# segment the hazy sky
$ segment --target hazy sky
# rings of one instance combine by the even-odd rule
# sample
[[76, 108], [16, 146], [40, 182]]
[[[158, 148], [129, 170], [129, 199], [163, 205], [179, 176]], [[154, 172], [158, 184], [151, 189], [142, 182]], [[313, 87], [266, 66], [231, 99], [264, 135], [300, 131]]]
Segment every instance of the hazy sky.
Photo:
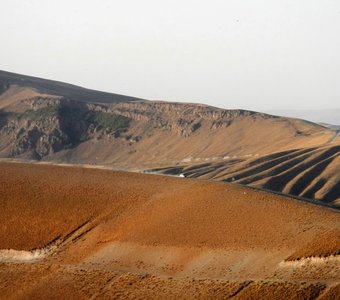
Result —
[[140, 0], [132, 1], [96, 0], [1, 0], [0, 11], [1, 44], [0, 49], [0, 69], [73, 83], [90, 88], [152, 99], [201, 102], [224, 108], [241, 108], [258, 110], [307, 108], [311, 109], [340, 107], [340, 0], [220, 0], [200, 1], [196, 0], [178, 1]]

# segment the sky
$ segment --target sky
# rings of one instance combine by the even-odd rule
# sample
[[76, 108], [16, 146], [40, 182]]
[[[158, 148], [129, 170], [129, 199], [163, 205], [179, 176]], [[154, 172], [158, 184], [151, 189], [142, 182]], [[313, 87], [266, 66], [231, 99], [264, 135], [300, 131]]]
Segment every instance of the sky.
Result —
[[1, 0], [0, 13], [0, 69], [13, 72], [72, 83], [89, 88], [148, 99], [204, 103], [223, 108], [238, 108], [262, 111], [277, 109], [331, 109], [340, 107], [340, 0], [215, 0], [159, 1], [155, 0], [132, 1], [98, 0]]

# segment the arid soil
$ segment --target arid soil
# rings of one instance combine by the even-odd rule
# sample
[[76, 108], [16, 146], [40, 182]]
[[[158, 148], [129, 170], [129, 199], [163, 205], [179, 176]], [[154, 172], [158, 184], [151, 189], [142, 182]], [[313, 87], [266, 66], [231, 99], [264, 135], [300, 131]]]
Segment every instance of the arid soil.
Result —
[[58, 299], [62, 298], [81, 299], [107, 298], [132, 299], [337, 299], [340, 280], [339, 237], [340, 227], [338, 210], [299, 201], [286, 197], [225, 183], [215, 183], [200, 180], [75, 167], [1, 162], [0, 170], [0, 299]]
[[340, 141], [317, 147], [289, 150], [256, 157], [238, 158], [230, 158], [213, 162], [199, 163], [187, 163], [150, 170], [148, 171], [156, 173], [177, 175], [182, 174], [186, 177], [231, 182], [243, 185], [248, 185], [259, 188], [266, 189], [315, 200], [331, 205], [340, 207]]
[[340, 133], [337, 127], [329, 127], [298, 119], [275, 116], [258, 112], [236, 109], [222, 109], [202, 104], [182, 103], [159, 101], [149, 101], [136, 98], [90, 90], [65, 83], [0, 71], [0, 158], [43, 161], [59, 163], [100, 165], [126, 171], [154, 171], [178, 175], [182, 173], [187, 177], [232, 182], [320, 201], [333, 206], [340, 206]]

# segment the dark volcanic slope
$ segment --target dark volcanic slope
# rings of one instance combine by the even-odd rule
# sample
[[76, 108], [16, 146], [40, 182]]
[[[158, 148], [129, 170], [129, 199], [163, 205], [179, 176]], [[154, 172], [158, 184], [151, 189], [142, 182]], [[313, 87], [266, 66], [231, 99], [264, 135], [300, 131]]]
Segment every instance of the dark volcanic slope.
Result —
[[3, 71], [0, 71], [0, 94], [7, 90], [9, 88], [14, 85], [16, 86], [36, 89], [38, 92], [46, 94], [61, 96], [66, 97], [69, 99], [77, 101], [88, 102], [111, 103], [140, 100], [140, 99], [133, 97], [110, 93], [103, 92], [84, 88], [78, 86], [56, 81], [50, 80]]

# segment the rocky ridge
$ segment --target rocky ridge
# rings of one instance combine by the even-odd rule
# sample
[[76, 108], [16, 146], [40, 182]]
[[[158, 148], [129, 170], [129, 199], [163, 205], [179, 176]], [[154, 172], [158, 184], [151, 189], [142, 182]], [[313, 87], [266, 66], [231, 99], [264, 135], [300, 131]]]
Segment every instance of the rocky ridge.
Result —
[[[26, 154], [29, 158], [40, 159], [56, 152], [70, 148], [90, 139], [104, 139], [112, 141], [116, 139], [122, 140], [121, 133], [128, 132], [130, 122], [142, 122], [150, 128], [167, 131], [185, 138], [190, 136], [201, 127], [203, 122], [209, 122], [209, 130], [215, 130], [229, 127], [235, 119], [246, 117], [277, 118], [269, 115], [242, 110], [224, 110], [203, 105], [159, 102], [129, 102], [114, 104], [85, 103], [71, 100], [63, 97], [47, 96], [34, 96], [36, 97], [21, 100], [0, 113], [1, 126], [0, 131], [3, 141], [10, 141], [6, 148], [10, 147], [8, 157], [15, 157]], [[130, 133], [123, 136], [123, 140], [138, 141], [143, 137]], [[117, 124], [110, 124], [115, 119], [117, 120]]]
[[330, 128], [303, 120], [269, 115], [254, 111], [222, 109], [201, 104], [150, 101], [94, 91], [62, 83], [12, 74], [0, 71], [0, 158], [29, 159], [62, 163], [100, 165], [118, 170], [135, 171], [149, 171], [208, 179], [229, 181], [311, 198], [338, 205], [339, 177], [338, 173], [339, 151], [339, 132]]

